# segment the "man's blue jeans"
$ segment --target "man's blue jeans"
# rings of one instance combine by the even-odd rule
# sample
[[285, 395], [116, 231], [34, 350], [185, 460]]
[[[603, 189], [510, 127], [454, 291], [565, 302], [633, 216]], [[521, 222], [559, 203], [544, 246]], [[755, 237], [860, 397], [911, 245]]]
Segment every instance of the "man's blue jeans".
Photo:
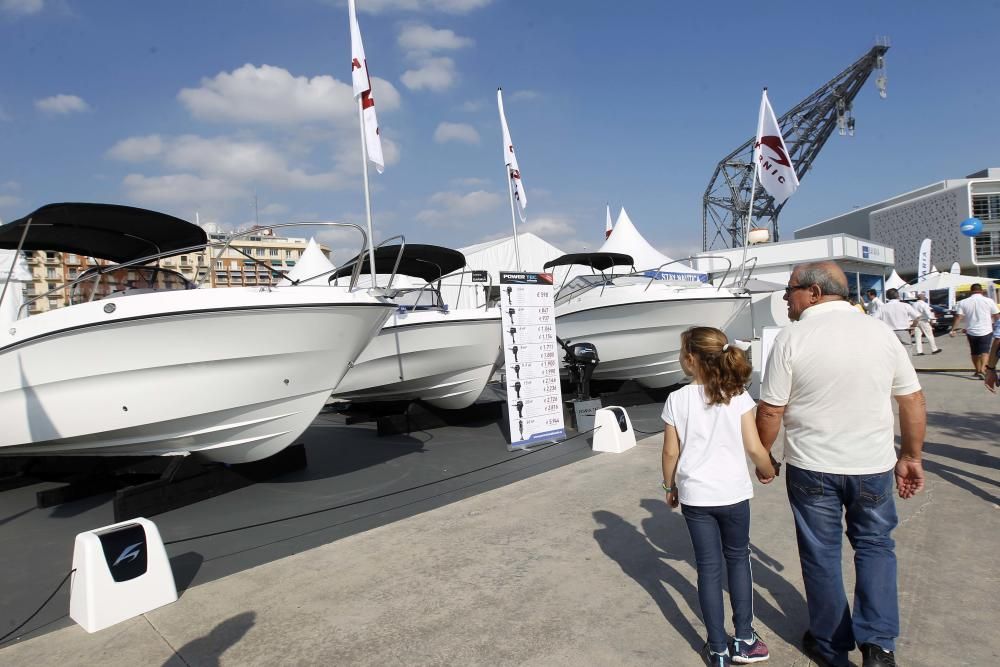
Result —
[[[893, 493], [893, 471], [869, 475], [843, 475], [814, 472], [788, 465], [786, 475], [788, 495], [795, 520], [797, 539], [810, 619], [810, 631], [827, 659], [834, 665], [848, 665], [847, 653], [857, 645], [871, 643], [892, 651], [899, 631], [896, 560], [891, 532], [898, 523]], [[846, 533], [853, 548], [856, 577], [853, 618], [845, 594], [841, 568], [843, 519], [846, 519]]]
[[704, 622], [708, 632], [708, 643], [711, 650], [717, 653], [728, 652], [729, 639], [725, 629], [723, 590], [723, 562], [727, 573], [736, 637], [750, 639], [753, 632], [751, 625], [753, 617], [749, 538], [750, 522], [750, 501], [746, 500], [732, 505], [710, 507], [683, 505], [682, 512], [687, 524], [695, 552], [698, 578], [698, 594]]

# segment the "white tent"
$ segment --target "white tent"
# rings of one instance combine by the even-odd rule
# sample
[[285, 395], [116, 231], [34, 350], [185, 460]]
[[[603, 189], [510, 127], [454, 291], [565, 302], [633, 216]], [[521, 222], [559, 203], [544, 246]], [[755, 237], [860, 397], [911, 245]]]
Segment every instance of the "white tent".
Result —
[[[445, 277], [442, 283], [442, 295], [451, 308], [479, 307], [484, 305], [486, 297], [482, 288], [489, 285], [499, 286], [499, 271], [517, 271], [519, 268], [515, 259], [514, 242], [512, 236], [458, 249], [466, 256], [466, 270], [487, 271], [490, 280], [486, 283], [471, 283], [471, 275]], [[521, 263], [520, 269], [529, 272], [542, 272], [545, 263], [564, 254], [561, 250], [532, 233], [523, 233], [518, 235], [518, 247]]]
[[[18, 311], [24, 302], [23, 283], [31, 282], [32, 278], [31, 272], [22, 255], [15, 260], [15, 250], [0, 250], [0, 293], [6, 288], [0, 308], [0, 323], [8, 324], [16, 320]], [[14, 269], [10, 276], [10, 284], [6, 284], [12, 264]]]
[[671, 263], [672, 259], [655, 249], [641, 234], [632, 222], [624, 208], [620, 212], [612, 232], [598, 252], [612, 252], [628, 254], [633, 258], [636, 269], [641, 271], [654, 270], [663, 267], [665, 277], [688, 278], [688, 276], [701, 278], [704, 274], [681, 262]]
[[901, 278], [895, 270], [893, 270], [890, 276], [885, 282], [885, 289], [895, 289], [899, 290], [908, 284]]
[[327, 285], [331, 274], [335, 267], [311, 237], [306, 247], [296, 264], [277, 285], [282, 286], [290, 285], [291, 281], [306, 279], [300, 284], [317, 285]]
[[971, 284], [978, 283], [982, 285], [991, 298], [996, 299], [996, 290], [993, 280], [981, 277], [956, 274], [950, 273], [930, 273], [922, 280], [914, 284], [900, 288], [900, 292], [904, 295], [914, 295], [919, 292], [927, 293], [937, 290], [948, 290], [948, 306], [953, 307], [956, 300], [956, 291], [967, 290]]

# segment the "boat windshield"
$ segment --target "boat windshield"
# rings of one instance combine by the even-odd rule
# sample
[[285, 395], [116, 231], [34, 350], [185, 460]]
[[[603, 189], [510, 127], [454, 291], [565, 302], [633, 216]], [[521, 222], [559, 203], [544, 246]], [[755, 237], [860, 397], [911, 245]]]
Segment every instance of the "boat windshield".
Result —
[[111, 297], [150, 292], [195, 289], [197, 286], [178, 272], [170, 269], [154, 266], [130, 266], [118, 268], [93, 267], [82, 273], [72, 286], [70, 292], [70, 305]]
[[577, 276], [566, 283], [559, 291], [556, 296], [556, 305], [563, 303], [589, 290], [600, 287], [602, 292], [605, 287], [612, 287], [641, 286], [647, 289], [652, 285], [662, 285], [677, 289], [685, 289], [705, 287], [706, 283], [699, 278], [700, 274], [689, 274], [667, 273], [654, 270], [650, 270], [615, 276], [596, 274], [589, 274]]

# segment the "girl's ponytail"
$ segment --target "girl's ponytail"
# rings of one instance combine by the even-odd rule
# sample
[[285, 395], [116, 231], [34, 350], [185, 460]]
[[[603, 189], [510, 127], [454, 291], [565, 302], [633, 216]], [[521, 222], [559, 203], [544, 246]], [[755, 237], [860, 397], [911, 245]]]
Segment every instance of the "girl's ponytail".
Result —
[[724, 333], [718, 329], [710, 327], [693, 327], [682, 334], [681, 354], [688, 354], [692, 355], [700, 373], [709, 405], [720, 404], [728, 404], [731, 398], [742, 393], [751, 376], [752, 368], [744, 352], [750, 348], [749, 342], [734, 340], [731, 344]]

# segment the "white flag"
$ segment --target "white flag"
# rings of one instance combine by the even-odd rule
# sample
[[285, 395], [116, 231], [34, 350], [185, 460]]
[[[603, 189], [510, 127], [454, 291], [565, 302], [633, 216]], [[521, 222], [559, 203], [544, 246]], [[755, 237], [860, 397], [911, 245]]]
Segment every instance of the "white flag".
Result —
[[525, 211], [526, 207], [526, 196], [523, 186], [519, 169], [505, 115], [502, 98], [502, 89], [498, 88], [497, 97], [504, 144], [504, 159], [511, 181], [519, 215], [522, 222], [526, 221]]
[[921, 244], [919, 252], [918, 263], [918, 272], [917, 276], [919, 280], [930, 273], [931, 260], [931, 252], [932, 240], [926, 237]]
[[365, 141], [365, 147], [369, 160], [374, 163], [378, 172], [382, 173], [384, 169], [384, 161], [378, 124], [375, 109], [375, 102], [372, 96], [370, 75], [367, 67], [365, 55], [356, 15], [355, 0], [348, 0], [350, 24], [352, 56], [352, 73], [353, 89], [355, 100], [360, 96], [362, 108], [362, 119]]
[[606, 216], [606, 226], [605, 235], [606, 239], [610, 236], [613, 230], [613, 227], [610, 212], [610, 207], [611, 206], [607, 205]]
[[773, 111], [768, 100], [766, 88], [762, 95], [756, 139], [754, 146], [754, 160], [758, 167], [758, 176], [761, 184], [774, 199], [776, 205], [782, 204], [794, 193], [799, 184], [792, 162]]

